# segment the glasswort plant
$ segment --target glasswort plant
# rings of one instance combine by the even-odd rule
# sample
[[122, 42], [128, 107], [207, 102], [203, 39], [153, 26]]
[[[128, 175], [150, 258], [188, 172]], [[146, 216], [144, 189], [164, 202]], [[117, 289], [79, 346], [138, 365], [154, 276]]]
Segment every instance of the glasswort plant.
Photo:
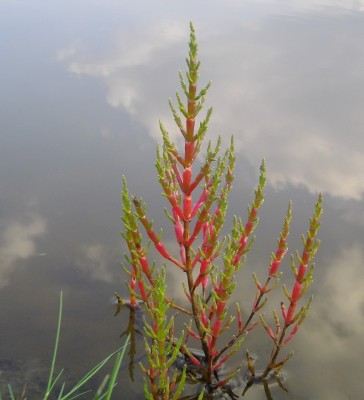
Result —
[[[196, 119], [203, 107], [210, 82], [199, 92], [196, 86], [199, 78], [200, 62], [197, 58], [198, 49], [194, 27], [190, 23], [190, 36], [186, 78], [180, 73], [180, 83], [186, 99], [184, 104], [180, 94], [176, 95], [178, 107], [169, 101], [171, 111], [184, 142], [184, 149], [179, 149], [161, 122], [162, 144], [157, 150], [156, 167], [159, 181], [170, 208], [166, 213], [174, 228], [175, 240], [179, 250], [179, 257], [174, 256], [163, 240], [162, 233], [157, 233], [147, 215], [146, 207], [141, 199], [129, 195], [125, 177], [122, 194], [123, 212], [122, 219], [124, 227], [122, 234], [130, 253], [125, 256], [131, 268], [126, 269], [129, 276], [130, 307], [137, 307], [143, 301], [151, 322], [146, 322], [145, 333], [151, 340], [151, 344], [145, 343], [149, 367], [142, 367], [149, 385], [145, 390], [146, 399], [161, 399], [178, 398], [187, 371], [196, 371], [207, 395], [226, 389], [230, 380], [241, 371], [239, 367], [222, 374], [222, 368], [240, 348], [247, 332], [261, 324], [273, 342], [273, 349], [266, 367], [257, 378], [249, 352], [247, 356], [250, 378], [248, 384], [252, 384], [258, 379], [263, 381], [278, 373], [292, 353], [279, 358], [282, 349], [297, 332], [306, 315], [311, 303], [298, 310], [298, 303], [312, 282], [313, 267], [312, 262], [320, 242], [316, 240], [322, 208], [322, 198], [320, 194], [307, 234], [303, 239], [303, 254], [296, 256], [299, 264], [298, 269], [293, 258], [291, 264], [295, 279], [294, 285], [290, 292], [284, 285], [284, 293], [289, 302], [288, 309], [282, 301], [281, 308], [282, 318], [274, 311], [275, 330], [269, 327], [263, 316], [258, 314], [267, 302], [267, 295], [277, 286], [280, 276], [279, 267], [287, 251], [287, 240], [291, 218], [291, 203], [288, 208], [276, 250], [272, 255], [264, 285], [253, 275], [257, 290], [250, 314], [244, 318], [237, 303], [234, 312], [230, 311], [232, 295], [236, 286], [237, 274], [243, 265], [246, 253], [250, 250], [254, 240], [253, 233], [258, 223], [258, 212], [263, 203], [266, 178], [265, 161], [261, 164], [259, 181], [254, 199], [248, 208], [248, 214], [246, 222], [234, 216], [231, 232], [226, 238], [221, 236], [228, 205], [228, 197], [234, 178], [235, 155], [233, 137], [229, 148], [221, 156], [220, 151], [221, 137], [213, 147], [209, 140], [205, 157], [200, 163], [201, 146], [204, 142], [212, 112], [210, 107], [197, 126]], [[187, 305], [178, 304], [168, 295], [165, 275], [173, 266], [180, 270]], [[174, 309], [187, 316], [191, 320], [186, 325], [186, 333], [175, 339], [173, 317], [168, 322], [166, 313], [168, 308]], [[170, 380], [167, 369], [181, 356], [186, 362], [179, 386], [175, 376]], [[169, 265], [162, 268], [156, 266], [156, 262], [150, 263], [148, 251], [151, 244]], [[189, 344], [194, 338], [200, 344], [201, 354], [193, 350]], [[146, 233], [150, 242], [143, 241], [142, 230]], [[231, 334], [227, 340], [221, 334], [228, 330]]]

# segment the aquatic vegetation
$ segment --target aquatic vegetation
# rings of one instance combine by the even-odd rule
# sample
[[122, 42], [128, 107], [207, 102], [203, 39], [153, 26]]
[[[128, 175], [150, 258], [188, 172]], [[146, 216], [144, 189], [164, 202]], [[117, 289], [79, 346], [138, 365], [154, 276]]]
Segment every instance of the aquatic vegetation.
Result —
[[[62, 317], [63, 299], [62, 291], [60, 297], [58, 320], [55, 342], [52, 360], [49, 373], [48, 383], [41, 400], [46, 400], [50, 398], [60, 400], [71, 400], [77, 398], [88, 398], [94, 400], [110, 400], [116, 385], [116, 381], [126, 350], [129, 345], [130, 337], [127, 335], [124, 345], [119, 349], [109, 355], [89, 371], [74, 385], [70, 388], [66, 388], [66, 383], [59, 384], [62, 380], [63, 369], [55, 376], [55, 369], [59, 343]], [[85, 386], [112, 358], [116, 358], [110, 375], [105, 376], [99, 387], [93, 395], [90, 390], [85, 390]], [[10, 400], [26, 400], [28, 395], [25, 382], [24, 388], [19, 395], [15, 395], [11, 384], [8, 384], [8, 392]], [[3, 398], [0, 393], [0, 400]]]
[[[260, 326], [264, 328], [274, 345], [265, 369], [257, 374], [250, 353], [246, 354], [248, 369], [247, 387], [258, 382], [265, 382], [279, 376], [280, 370], [293, 353], [281, 356], [282, 351], [296, 334], [307, 314], [312, 300], [300, 308], [298, 304], [312, 282], [313, 270], [313, 261], [319, 245], [317, 237], [322, 209], [322, 195], [318, 198], [308, 232], [303, 238], [303, 253], [291, 259], [291, 267], [295, 277], [295, 282], [292, 288], [283, 287], [288, 304], [281, 303], [281, 318], [275, 310], [273, 316], [274, 330], [260, 313], [270, 294], [277, 286], [281, 275], [279, 270], [286, 254], [292, 207], [289, 203], [276, 251], [272, 254], [264, 284], [253, 274], [257, 291], [250, 313], [243, 317], [239, 304], [231, 304], [239, 272], [254, 241], [253, 234], [258, 223], [258, 214], [264, 200], [264, 190], [266, 182], [266, 169], [264, 159], [261, 165], [258, 185], [245, 222], [241, 218], [235, 217], [231, 231], [225, 238], [222, 234], [228, 203], [228, 196], [234, 180], [235, 155], [233, 136], [227, 150], [220, 155], [221, 137], [214, 146], [210, 140], [206, 147], [206, 153], [201, 163], [201, 154], [212, 112], [210, 107], [197, 126], [197, 117], [203, 108], [210, 83], [198, 92], [200, 62], [197, 58], [198, 48], [194, 28], [191, 23], [186, 79], [180, 72], [180, 83], [186, 99], [185, 105], [180, 94], [176, 95], [178, 108], [170, 99], [169, 104], [174, 120], [185, 144], [181, 150], [172, 140], [164, 125], [160, 123], [163, 142], [158, 148], [156, 166], [159, 184], [169, 204], [169, 210], [166, 214], [174, 229], [174, 237], [179, 255], [175, 255], [175, 247], [168, 246], [147, 215], [146, 206], [142, 200], [130, 194], [124, 177], [122, 196], [124, 229], [122, 233], [129, 251], [126, 257], [130, 267], [125, 268], [130, 277], [128, 285], [130, 294], [129, 307], [137, 307], [140, 300], [144, 303], [150, 322], [146, 322], [145, 332], [150, 341], [145, 343], [149, 366], [142, 366], [147, 381], [145, 393], [147, 399], [178, 399], [187, 375], [194, 371], [199, 382], [203, 382], [203, 391], [196, 395], [200, 397], [233, 390], [231, 383], [236, 377], [245, 376], [241, 365], [228, 369], [229, 361], [240, 349], [247, 333]], [[168, 292], [165, 282], [165, 276], [172, 267], [179, 269], [187, 304], [177, 304]], [[167, 309], [176, 310], [190, 319], [180, 337], [175, 338], [173, 317], [168, 320]], [[168, 264], [162, 268], [155, 261], [151, 262], [148, 256], [150, 246], [154, 247], [159, 254]], [[175, 374], [170, 380], [167, 371], [171, 366], [181, 364], [185, 367], [179, 367], [183, 372], [178, 385]], [[200, 353], [195, 352], [190, 344], [193, 340], [200, 344]], [[222, 334], [227, 331], [231, 332], [229, 339], [223, 339]], [[143, 239], [142, 230], [146, 233], [148, 243]]]

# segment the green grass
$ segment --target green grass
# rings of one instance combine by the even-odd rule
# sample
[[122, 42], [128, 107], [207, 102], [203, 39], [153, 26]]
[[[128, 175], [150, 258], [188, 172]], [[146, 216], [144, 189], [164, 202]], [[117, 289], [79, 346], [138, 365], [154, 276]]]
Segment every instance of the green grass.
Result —
[[[130, 340], [129, 335], [126, 339], [124, 344], [121, 348], [110, 354], [84, 375], [72, 388], [65, 392], [66, 385], [64, 382], [56, 395], [55, 390], [56, 384], [60, 382], [62, 377], [63, 369], [55, 376], [55, 370], [60, 336], [62, 316], [63, 298], [62, 291], [60, 297], [57, 328], [52, 360], [49, 374], [47, 387], [42, 400], [47, 400], [51, 397], [60, 400], [70, 400], [80, 398], [86, 394], [90, 394], [92, 390], [84, 390], [84, 387], [89, 380], [97, 374], [111, 359], [115, 357], [114, 365], [110, 375], [105, 376], [100, 386], [92, 398], [92, 400], [110, 400], [114, 389], [116, 385], [117, 376], [120, 369], [125, 352]], [[8, 386], [8, 392], [11, 400], [27, 400], [26, 394], [22, 392], [19, 396], [15, 396], [10, 383]], [[1, 393], [0, 395], [0, 400], [2, 400]]]

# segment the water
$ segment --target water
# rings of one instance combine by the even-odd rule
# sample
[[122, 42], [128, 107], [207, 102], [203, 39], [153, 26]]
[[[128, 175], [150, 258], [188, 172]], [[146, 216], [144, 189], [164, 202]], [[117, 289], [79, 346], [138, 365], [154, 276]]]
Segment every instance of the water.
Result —
[[[194, 21], [200, 45], [202, 84], [211, 79], [213, 84], [206, 103], [215, 107], [209, 134], [212, 139], [222, 132], [225, 144], [234, 132], [238, 159], [235, 184], [230, 203], [232, 213], [242, 214], [252, 195], [261, 159], [266, 157], [269, 186], [254, 249], [249, 257], [239, 288], [251, 287], [251, 271], [263, 274], [274, 246], [289, 199], [293, 200], [293, 219], [289, 251], [295, 252], [319, 191], [324, 193], [324, 213], [320, 235], [322, 241], [311, 291], [315, 297], [312, 308], [297, 337], [289, 344], [296, 354], [287, 364], [286, 392], [277, 386], [272, 388], [273, 399], [362, 399], [362, 356], [364, 321], [363, 267], [364, 203], [363, 111], [364, 52], [361, 39], [364, 33], [364, 3], [360, 1], [239, 1], [233, 0], [128, 2], [111, 0], [32, 2], [2, 0], [0, 4], [0, 88], [0, 139], [0, 359], [13, 360], [28, 366], [35, 358], [42, 365], [50, 361], [55, 331], [59, 291], [63, 290], [65, 304], [59, 364], [77, 377], [123, 343], [119, 336], [127, 327], [126, 312], [114, 317], [114, 307], [108, 300], [115, 290], [125, 297], [124, 275], [120, 267], [125, 247], [119, 238], [121, 175], [127, 176], [131, 192], [142, 195], [149, 205], [148, 209], [155, 222], [163, 218], [158, 186], [150, 184], [155, 180], [154, 161], [159, 119], [163, 120], [167, 128], [173, 127], [166, 103], [178, 87], [178, 71], [184, 69], [189, 19]], [[131, 385], [125, 373], [120, 382], [124, 400], [141, 399], [142, 387], [137, 383]], [[246, 345], [262, 359], [269, 348], [264, 333], [256, 333]], [[268, 397], [261, 385], [250, 389], [243, 398], [258, 400]], [[178, 271], [170, 277], [169, 288], [176, 293]], [[240, 291], [242, 304], [250, 304], [250, 290]], [[272, 297], [272, 305], [279, 305], [281, 292]], [[135, 382], [141, 382], [141, 372], [135, 367]], [[142, 341], [138, 339], [137, 350], [142, 351]], [[286, 262], [286, 278], [291, 273]]]

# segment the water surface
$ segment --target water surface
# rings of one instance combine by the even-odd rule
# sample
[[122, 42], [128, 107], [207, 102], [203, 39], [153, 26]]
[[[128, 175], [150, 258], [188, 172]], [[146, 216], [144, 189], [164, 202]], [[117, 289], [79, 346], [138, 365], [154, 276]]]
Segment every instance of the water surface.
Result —
[[[261, 159], [266, 158], [268, 173], [268, 189], [255, 246], [248, 260], [239, 286], [242, 303], [249, 307], [252, 270], [262, 276], [274, 247], [288, 201], [292, 198], [294, 215], [290, 243], [292, 254], [300, 244], [300, 234], [305, 231], [318, 193], [324, 192], [325, 208], [320, 235], [322, 242], [311, 292], [315, 297], [313, 307], [299, 334], [290, 344], [296, 355], [287, 365], [287, 394], [278, 388], [271, 389], [274, 399], [357, 399], [362, 397], [361, 379], [364, 317], [363, 271], [362, 262], [364, 251], [363, 157], [364, 53], [361, 39], [364, 34], [364, 3], [360, 1], [237, 1], [233, 0], [128, 2], [112, 0], [33, 2], [3, 0], [0, 5], [0, 52], [1, 121], [0, 172], [0, 359], [50, 361], [55, 329], [59, 291], [63, 290], [65, 307], [59, 363], [77, 376], [121, 344], [119, 336], [127, 327], [127, 312], [114, 318], [114, 309], [109, 300], [115, 290], [125, 296], [124, 275], [120, 267], [125, 247], [120, 239], [120, 195], [122, 174], [127, 177], [131, 192], [142, 195], [154, 220], [163, 219], [159, 187], [151, 183], [155, 180], [154, 161], [160, 118], [175, 136], [167, 101], [178, 89], [178, 70], [185, 70], [189, 20], [194, 21], [200, 45], [201, 83], [213, 82], [207, 102], [215, 107], [208, 137], [215, 139], [222, 133], [225, 145], [234, 132], [238, 159], [234, 190], [230, 201], [231, 213], [243, 215], [253, 194]], [[122, 377], [123, 400], [140, 399], [141, 385], [130, 383], [125, 372]], [[268, 346], [264, 334], [258, 334], [246, 345], [260, 354], [262, 361]], [[247, 393], [246, 399], [265, 399], [263, 387], [256, 387]], [[168, 286], [174, 291], [179, 287], [177, 274], [172, 272]], [[278, 292], [271, 302], [279, 304], [282, 293]], [[289, 282], [290, 272], [287, 259], [284, 268]], [[142, 376], [136, 367], [136, 382]]]

